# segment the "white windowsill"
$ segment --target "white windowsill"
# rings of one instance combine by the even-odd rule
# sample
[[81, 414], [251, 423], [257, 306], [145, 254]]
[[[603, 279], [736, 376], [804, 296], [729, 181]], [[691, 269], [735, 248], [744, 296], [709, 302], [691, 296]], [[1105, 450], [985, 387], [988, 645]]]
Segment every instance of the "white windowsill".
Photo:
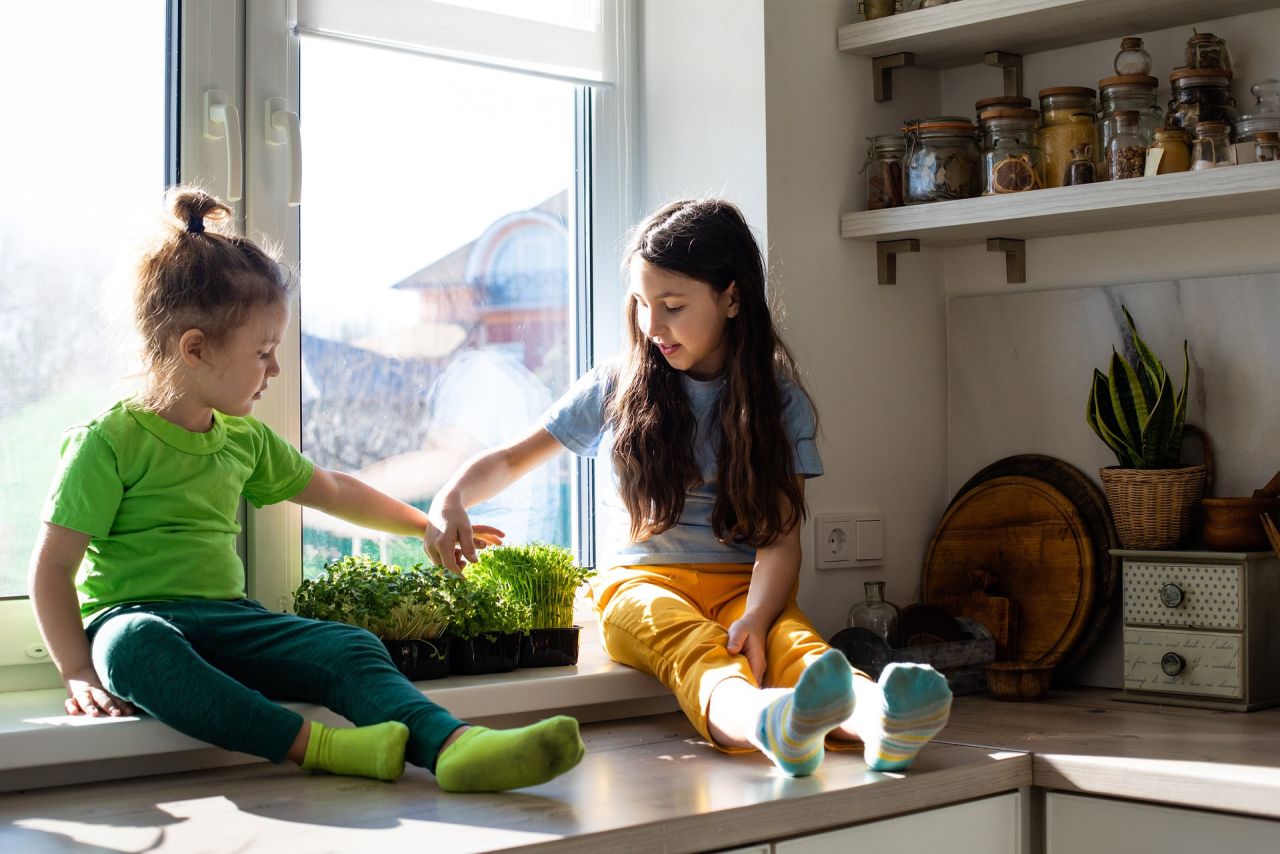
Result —
[[[142, 717], [112, 718], [69, 717], [61, 711], [65, 694], [61, 688], [0, 693], [0, 792], [35, 787], [259, 761], [253, 757], [223, 751], [186, 736], [153, 719]], [[430, 698], [460, 718], [495, 722], [557, 711], [581, 712], [585, 719], [600, 719], [670, 711], [676, 707], [670, 694], [656, 679], [608, 659], [593, 632], [583, 631], [578, 665], [571, 667], [520, 669], [509, 673], [459, 677], [415, 683]], [[304, 703], [284, 703], [310, 720], [343, 723], [341, 718], [322, 707]]]

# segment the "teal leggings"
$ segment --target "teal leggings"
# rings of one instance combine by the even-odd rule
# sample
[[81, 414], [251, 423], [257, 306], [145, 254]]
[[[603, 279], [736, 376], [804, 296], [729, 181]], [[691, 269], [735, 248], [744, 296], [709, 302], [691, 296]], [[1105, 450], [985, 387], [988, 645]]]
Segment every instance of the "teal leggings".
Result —
[[272, 700], [294, 700], [324, 705], [359, 726], [398, 719], [411, 730], [405, 760], [434, 771], [436, 756], [447, 737], [463, 723], [429, 700], [394, 667], [382, 643], [372, 633], [351, 626], [271, 612], [253, 600], [132, 603], [110, 609], [88, 626], [94, 665], [107, 690], [182, 733], [217, 746], [282, 762], [303, 723], [302, 717]]

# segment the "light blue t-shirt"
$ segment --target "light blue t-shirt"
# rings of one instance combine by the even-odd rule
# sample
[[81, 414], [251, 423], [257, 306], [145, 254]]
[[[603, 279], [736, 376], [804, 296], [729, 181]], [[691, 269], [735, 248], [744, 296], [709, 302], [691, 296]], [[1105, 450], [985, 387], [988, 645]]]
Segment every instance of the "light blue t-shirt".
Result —
[[[682, 513], [676, 525], [639, 543], [630, 541], [630, 518], [619, 494], [616, 468], [610, 464], [609, 488], [602, 493], [603, 534], [598, 553], [598, 566], [686, 563], [754, 563], [756, 548], [745, 544], [720, 542], [710, 522], [718, 489], [717, 454], [720, 442], [720, 426], [710, 416], [724, 385], [723, 377], [703, 382], [681, 373], [681, 379], [696, 420], [694, 456], [704, 482], [687, 493]], [[600, 365], [582, 376], [543, 417], [543, 427], [562, 445], [578, 455], [612, 460], [613, 430], [605, 421], [606, 400], [615, 380], [611, 365]], [[782, 380], [784, 429], [791, 442], [793, 472], [808, 478], [824, 472], [815, 441], [816, 419], [807, 397], [791, 383]]]

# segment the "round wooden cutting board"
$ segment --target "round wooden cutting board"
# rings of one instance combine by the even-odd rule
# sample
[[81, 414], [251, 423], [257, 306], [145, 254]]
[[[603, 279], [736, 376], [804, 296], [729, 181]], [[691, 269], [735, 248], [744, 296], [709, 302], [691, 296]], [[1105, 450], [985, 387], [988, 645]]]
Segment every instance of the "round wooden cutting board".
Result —
[[941, 605], [956, 615], [980, 621], [996, 636], [1001, 656], [1009, 660], [1059, 663], [1079, 641], [1093, 611], [1095, 591], [1095, 548], [1088, 524], [1078, 508], [1061, 490], [1035, 477], [1013, 475], [990, 478], [968, 488], [955, 499], [938, 526], [927, 553], [923, 578], [923, 601]]

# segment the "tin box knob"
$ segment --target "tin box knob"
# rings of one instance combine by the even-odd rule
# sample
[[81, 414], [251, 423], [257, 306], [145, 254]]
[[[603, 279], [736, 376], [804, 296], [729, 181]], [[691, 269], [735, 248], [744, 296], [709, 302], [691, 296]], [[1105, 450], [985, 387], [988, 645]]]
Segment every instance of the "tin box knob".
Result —
[[1170, 582], [1161, 587], [1159, 594], [1160, 601], [1167, 608], [1176, 608], [1181, 604], [1184, 598], [1184, 591], [1175, 583]]
[[1161, 668], [1164, 673], [1171, 677], [1176, 676], [1183, 671], [1186, 665], [1186, 661], [1182, 656], [1175, 652], [1166, 652], [1161, 660]]

